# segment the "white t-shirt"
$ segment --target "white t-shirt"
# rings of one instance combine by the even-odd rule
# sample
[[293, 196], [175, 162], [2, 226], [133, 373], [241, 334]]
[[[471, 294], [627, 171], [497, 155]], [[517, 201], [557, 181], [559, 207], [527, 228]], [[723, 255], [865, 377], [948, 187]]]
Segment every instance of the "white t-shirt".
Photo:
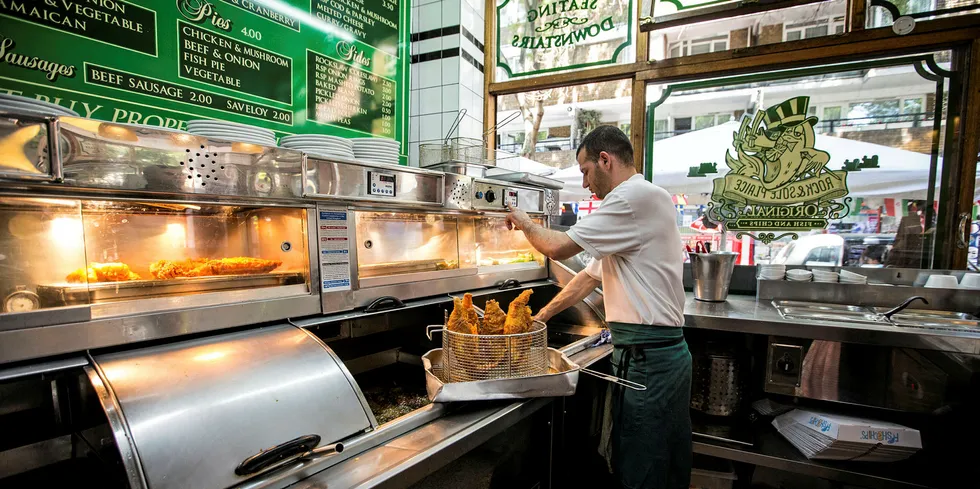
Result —
[[676, 223], [676, 212], [669, 194], [662, 188], [644, 180], [642, 175], [637, 174], [613, 189], [603, 200], [598, 210], [585, 217], [567, 231], [567, 235], [593, 257], [584, 272], [602, 283], [607, 321], [664, 326], [682, 326], [685, 297], [682, 280], [683, 261], [680, 236]]

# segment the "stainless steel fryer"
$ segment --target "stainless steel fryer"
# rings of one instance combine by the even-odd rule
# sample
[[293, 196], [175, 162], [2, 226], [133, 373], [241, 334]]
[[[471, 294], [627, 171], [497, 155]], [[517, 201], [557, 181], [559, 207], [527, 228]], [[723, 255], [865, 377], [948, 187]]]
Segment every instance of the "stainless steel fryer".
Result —
[[132, 489], [226, 488], [261, 477], [296, 459], [310, 460], [341, 451], [335, 443], [374, 428], [377, 424], [353, 378], [331, 349], [308, 331], [289, 325], [275, 326], [95, 356], [86, 372], [106, 412]]

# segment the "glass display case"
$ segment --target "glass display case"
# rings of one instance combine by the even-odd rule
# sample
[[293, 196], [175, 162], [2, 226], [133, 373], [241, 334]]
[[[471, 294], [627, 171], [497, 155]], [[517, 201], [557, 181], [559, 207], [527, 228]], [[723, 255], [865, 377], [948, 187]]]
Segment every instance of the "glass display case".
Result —
[[[164, 308], [186, 305], [172, 298], [211, 292], [240, 291], [268, 288], [273, 297], [310, 293], [310, 260], [307, 241], [307, 209], [299, 208], [97, 200], [6, 198], [0, 204], [0, 286], [5, 294], [4, 313], [56, 307], [109, 303], [167, 297]], [[217, 298], [210, 304], [253, 298], [237, 295], [225, 301]], [[133, 313], [153, 309], [139, 307]]]
[[356, 211], [357, 263], [358, 279], [362, 281], [385, 277], [399, 277], [405, 280], [414, 280], [418, 278], [415, 274], [432, 272], [457, 271], [474, 267], [476, 263], [460, 263], [460, 252], [462, 237], [460, 220], [457, 216], [421, 213]]
[[[474, 232], [474, 259], [478, 266], [481, 273], [543, 267], [545, 263], [545, 256], [534, 249], [521, 231], [508, 229], [505, 217], [501, 216], [478, 217], [473, 220]], [[543, 218], [533, 218], [539, 225], [544, 225]]]

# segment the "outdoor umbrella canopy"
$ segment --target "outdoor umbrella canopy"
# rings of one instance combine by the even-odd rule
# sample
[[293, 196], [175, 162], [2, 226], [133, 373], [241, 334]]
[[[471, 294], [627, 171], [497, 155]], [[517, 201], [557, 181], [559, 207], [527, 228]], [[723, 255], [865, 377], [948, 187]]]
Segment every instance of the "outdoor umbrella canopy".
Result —
[[[709, 128], [691, 132], [654, 142], [653, 151], [653, 182], [674, 194], [697, 195], [711, 193], [714, 179], [724, 176], [729, 170], [725, 162], [726, 151], [730, 151], [734, 157], [733, 133], [738, 131], [740, 123], [733, 121]], [[865, 142], [818, 134], [814, 147], [830, 154], [832, 158], [826, 168], [836, 171], [842, 168], [846, 160], [860, 160], [877, 156], [879, 168], [868, 168], [849, 172], [847, 181], [851, 196], [891, 195], [910, 192], [924, 192], [927, 187], [931, 155], [925, 154]], [[555, 172], [551, 177], [566, 183], [561, 196], [563, 202], [588, 199], [589, 191], [581, 188], [582, 176], [577, 166]], [[699, 167], [702, 163], [716, 163], [718, 173], [710, 173], [702, 177], [688, 177], [690, 167]]]

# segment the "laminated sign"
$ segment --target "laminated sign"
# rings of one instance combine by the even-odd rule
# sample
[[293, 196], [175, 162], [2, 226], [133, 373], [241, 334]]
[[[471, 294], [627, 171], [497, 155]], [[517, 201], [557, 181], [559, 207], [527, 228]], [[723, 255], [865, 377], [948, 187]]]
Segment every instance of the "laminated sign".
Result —
[[[744, 116], [738, 131], [733, 134], [734, 155], [729, 149], [724, 157], [730, 172], [714, 180], [709, 211], [711, 219], [725, 223], [727, 228], [767, 243], [784, 236], [799, 237], [795, 232], [826, 228], [829, 222], [847, 216], [850, 211], [847, 182], [848, 173], [845, 169], [833, 170], [829, 167], [832, 155], [820, 149], [814, 129], [818, 117], [808, 116], [809, 97], [799, 96], [750, 115]], [[772, 232], [754, 234], [749, 231], [791, 231], [778, 236]]]

